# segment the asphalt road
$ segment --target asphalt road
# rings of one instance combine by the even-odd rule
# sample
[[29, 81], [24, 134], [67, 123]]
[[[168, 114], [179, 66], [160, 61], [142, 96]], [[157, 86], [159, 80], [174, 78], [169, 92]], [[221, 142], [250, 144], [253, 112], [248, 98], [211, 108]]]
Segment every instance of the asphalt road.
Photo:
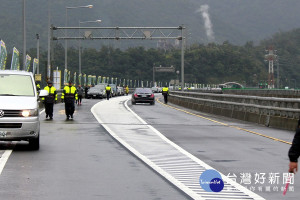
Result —
[[[278, 200], [283, 198], [282, 189], [285, 185], [283, 181], [283, 177], [287, 171], [289, 162], [287, 153], [291, 145], [277, 141], [276, 138], [289, 142], [293, 140], [294, 132], [274, 129], [251, 123], [193, 111], [170, 104], [166, 105], [157, 103], [154, 107], [145, 104], [133, 105], [128, 106], [148, 123], [165, 135], [169, 139], [201, 160], [226, 175], [228, 175], [234, 179], [240, 184], [266, 199]], [[300, 195], [300, 178], [298, 173], [294, 179], [295, 183], [290, 185], [292, 191], [288, 191], [284, 199], [298, 199]], [[250, 182], [246, 177], [247, 174], [251, 176]], [[159, 101], [163, 101], [162, 97]], [[263, 133], [263, 136], [258, 135]], [[183, 109], [178, 110], [174, 108]], [[264, 136], [270, 136], [270, 138]], [[161, 97], [161, 95], [156, 96]]]
[[[150, 199], [188, 199], [188, 197], [134, 156], [120, 144], [113, 139], [104, 128], [100, 125], [91, 112], [91, 107], [100, 100], [84, 100], [82, 106], [76, 106], [76, 112], [72, 121], [65, 120], [63, 104], [56, 104], [54, 110], [54, 120], [44, 120], [45, 114], [41, 114], [41, 147], [39, 151], [30, 151], [25, 142], [14, 144], [0, 142], [0, 154], [4, 153], [6, 149], [14, 149], [0, 176], [0, 197], [4, 199]], [[157, 102], [153, 107], [147, 104], [127, 105], [138, 115], [172, 141], [198, 158], [224, 174], [235, 175], [236, 181], [266, 199], [297, 199], [300, 195], [300, 187], [299, 174], [295, 178], [295, 183], [291, 184], [293, 191], [288, 191], [286, 196], [282, 197], [283, 175], [288, 170], [288, 163], [287, 152], [290, 145], [275, 140], [277, 138], [291, 143], [294, 132], [273, 129], [254, 124], [196, 112], [181, 108], [187, 112], [174, 109], [175, 105], [166, 106]], [[251, 185], [246, 181], [245, 174], [251, 175]], [[273, 138], [263, 137], [257, 134], [262, 134]], [[259, 183], [255, 184], [256, 179]]]
[[39, 151], [30, 151], [26, 142], [18, 142], [16, 146], [2, 142], [0, 146], [2, 154], [7, 149], [14, 149], [11, 154], [0, 177], [0, 199], [13, 200], [25, 199], [38, 200], [42, 199], [61, 200], [70, 199], [74, 200], [91, 199], [123, 199], [134, 200], [147, 199], [151, 200], [156, 199], [189, 199], [188, 197], [135, 157], [112, 138], [95, 119], [90, 110], [99, 100], [88, 100], [84, 99], [82, 106], [76, 106], [76, 111], [74, 115], [74, 120], [67, 121], [65, 118], [63, 104], [56, 104], [54, 108], [54, 119], [51, 121], [45, 119], [45, 112], [41, 116], [41, 144]]

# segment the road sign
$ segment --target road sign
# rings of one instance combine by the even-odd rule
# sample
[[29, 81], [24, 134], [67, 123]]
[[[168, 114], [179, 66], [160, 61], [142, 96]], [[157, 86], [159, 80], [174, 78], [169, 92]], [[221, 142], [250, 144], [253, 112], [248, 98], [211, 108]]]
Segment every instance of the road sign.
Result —
[[155, 72], [175, 72], [175, 68], [173, 66], [171, 67], [155, 67]]
[[35, 74], [35, 81], [41, 81], [41, 74]]

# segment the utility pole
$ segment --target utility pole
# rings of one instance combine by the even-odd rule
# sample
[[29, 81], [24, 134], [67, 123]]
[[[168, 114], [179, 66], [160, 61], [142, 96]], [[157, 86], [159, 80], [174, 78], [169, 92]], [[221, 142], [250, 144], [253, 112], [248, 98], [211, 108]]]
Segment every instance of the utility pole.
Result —
[[[37, 42], [37, 58], [39, 61], [39, 34], [36, 34]], [[39, 74], [39, 63], [37, 66], [37, 74]]]
[[277, 55], [277, 61], [276, 59], [277, 63], [276, 61], [277, 65], [277, 87], [279, 90], [280, 86], [280, 77], [279, 73], [280, 75], [279, 68], [279, 59]]
[[23, 70], [25, 70], [26, 62], [26, 4], [25, 0], [23, 0]]
[[268, 54], [265, 55], [266, 61], [270, 62], [269, 63], [269, 67], [268, 84], [268, 88], [270, 89], [274, 89], [274, 60], [278, 59], [277, 58], [276, 51], [275, 49], [274, 51], [272, 46], [267, 50], [266, 51]]

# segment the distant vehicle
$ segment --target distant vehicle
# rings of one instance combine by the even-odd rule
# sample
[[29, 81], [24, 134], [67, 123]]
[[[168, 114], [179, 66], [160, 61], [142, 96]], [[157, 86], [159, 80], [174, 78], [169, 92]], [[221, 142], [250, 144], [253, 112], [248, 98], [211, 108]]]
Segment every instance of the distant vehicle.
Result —
[[150, 88], [136, 88], [133, 93], [132, 96], [131, 101], [134, 106], [137, 103], [150, 103], [152, 105], [156, 104], [155, 103], [155, 98], [154, 94]]
[[152, 87], [151, 89], [153, 93], [158, 93], [159, 92], [159, 88], [157, 87]]
[[93, 86], [95, 87], [91, 87], [87, 93], [87, 97], [88, 99], [93, 98], [106, 98], [105, 84], [99, 84], [97, 85]]
[[111, 90], [111, 95], [112, 97], [117, 96], [117, 88], [116, 84], [109, 84], [109, 87], [110, 85], [112, 92]]
[[11, 70], [0, 70], [0, 141], [28, 141], [31, 149], [35, 150], [39, 150], [40, 132], [39, 109], [39, 97], [43, 97], [48, 96], [48, 92], [45, 90], [40, 90], [38, 95], [36, 88], [35, 82], [32, 73], [30, 72]]
[[124, 89], [123, 87], [119, 86], [117, 86], [117, 95], [119, 96], [123, 96], [125, 94]]

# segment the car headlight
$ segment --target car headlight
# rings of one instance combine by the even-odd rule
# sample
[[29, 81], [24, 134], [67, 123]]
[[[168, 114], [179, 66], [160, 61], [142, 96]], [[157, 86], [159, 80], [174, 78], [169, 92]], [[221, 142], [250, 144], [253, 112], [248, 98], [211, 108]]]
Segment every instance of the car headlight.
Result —
[[22, 111], [22, 115], [23, 117], [38, 116], [38, 109], [32, 109], [30, 110], [24, 110]]

